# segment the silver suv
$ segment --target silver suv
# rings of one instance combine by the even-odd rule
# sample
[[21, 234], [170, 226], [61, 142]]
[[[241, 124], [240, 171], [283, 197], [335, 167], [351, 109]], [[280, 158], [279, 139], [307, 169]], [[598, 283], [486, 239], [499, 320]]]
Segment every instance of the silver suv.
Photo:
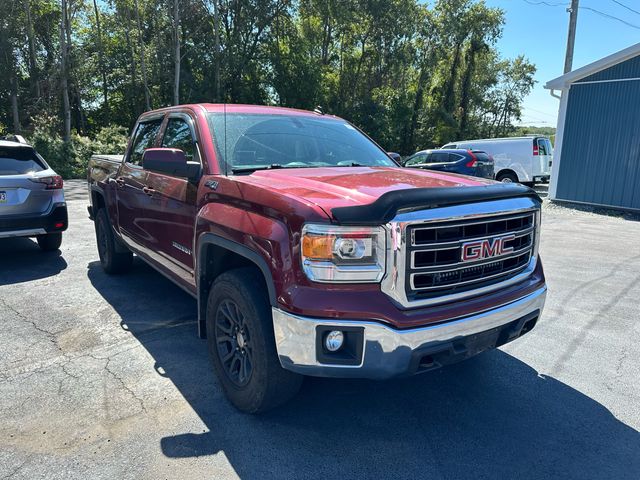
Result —
[[62, 233], [68, 226], [67, 206], [65, 202], [62, 177], [49, 167], [43, 158], [17, 134], [10, 139], [0, 139], [0, 239], [11, 237], [35, 237], [42, 250], [47, 251], [57, 250], [61, 246]]

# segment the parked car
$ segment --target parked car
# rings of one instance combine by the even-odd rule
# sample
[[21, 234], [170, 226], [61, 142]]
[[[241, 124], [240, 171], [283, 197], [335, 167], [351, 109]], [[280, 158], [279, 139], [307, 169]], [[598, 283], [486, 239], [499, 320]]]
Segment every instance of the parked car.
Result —
[[455, 173], [491, 179], [494, 179], [494, 162], [492, 157], [483, 151], [459, 149], [423, 150], [412, 155], [404, 160], [403, 165], [409, 168], [418, 168]]
[[494, 158], [495, 179], [507, 183], [518, 182], [529, 185], [536, 183], [545, 183], [549, 181], [552, 163], [552, 147], [549, 138], [538, 136], [526, 136], [522, 137], [515, 137], [458, 141], [449, 143], [443, 146], [442, 149], [451, 149], [460, 148], [485, 151]]
[[395, 152], [387, 152], [387, 153], [389, 156], [391, 158], [396, 162], [399, 164], [401, 163], [402, 159], [401, 155], [399, 153]]
[[512, 341], [532, 329], [541, 315], [546, 295], [545, 279], [538, 253], [541, 200], [533, 190], [518, 184], [505, 185], [483, 179], [398, 167], [380, 147], [345, 120], [319, 113], [265, 106], [203, 104], [173, 107], [145, 113], [138, 119], [124, 157], [94, 155], [89, 161], [90, 217], [94, 219], [100, 264], [108, 274], [122, 273], [131, 266], [133, 253], [198, 299], [198, 333], [207, 340], [212, 361], [226, 395], [237, 408], [246, 412], [261, 412], [284, 402], [297, 392], [303, 375], [384, 379], [429, 371]]
[[41, 249], [45, 251], [57, 250], [61, 245], [62, 233], [68, 226], [67, 208], [64, 195], [62, 177], [56, 174], [39, 154], [18, 135], [9, 139], [0, 140], [0, 238], [15, 237], [35, 237]]

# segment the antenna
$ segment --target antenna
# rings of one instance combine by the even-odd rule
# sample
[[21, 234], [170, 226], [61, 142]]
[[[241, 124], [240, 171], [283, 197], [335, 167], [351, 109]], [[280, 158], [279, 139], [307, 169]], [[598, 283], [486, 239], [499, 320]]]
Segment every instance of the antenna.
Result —
[[226, 101], [223, 105], [224, 127], [224, 168], [225, 176], [228, 176], [228, 171], [227, 150], [227, 126], [226, 105]]

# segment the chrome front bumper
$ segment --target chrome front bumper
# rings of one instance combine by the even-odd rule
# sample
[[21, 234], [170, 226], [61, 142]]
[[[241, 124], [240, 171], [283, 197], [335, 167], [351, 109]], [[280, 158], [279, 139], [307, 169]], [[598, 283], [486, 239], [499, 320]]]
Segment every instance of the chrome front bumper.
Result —
[[[533, 325], [542, 312], [546, 297], [546, 286], [512, 303], [472, 316], [456, 319], [433, 326], [404, 330], [398, 330], [378, 322], [323, 319], [317, 319], [298, 316], [276, 308], [272, 308], [276, 347], [282, 367], [303, 375], [381, 379], [417, 373], [466, 358], [487, 349], [514, 339], [529, 329], [526, 324]], [[362, 354], [357, 363], [351, 365], [328, 363], [326, 357], [319, 359], [318, 349], [322, 348], [318, 338], [318, 330], [328, 327], [338, 330], [342, 327], [355, 328], [363, 332]]]

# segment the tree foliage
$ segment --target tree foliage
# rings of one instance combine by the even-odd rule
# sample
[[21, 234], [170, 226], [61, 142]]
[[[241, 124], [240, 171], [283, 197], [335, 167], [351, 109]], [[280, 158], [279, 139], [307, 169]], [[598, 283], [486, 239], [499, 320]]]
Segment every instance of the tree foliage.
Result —
[[270, 104], [309, 109], [321, 104], [324, 110], [354, 122], [385, 148], [407, 154], [418, 148], [435, 146], [461, 138], [509, 135], [515, 131], [514, 123], [520, 118], [522, 100], [533, 88], [535, 68], [523, 55], [513, 59], [502, 59], [495, 48], [504, 24], [504, 11], [487, 7], [483, 0], [439, 0], [432, 4], [409, 0], [7, 0], [0, 2], [0, 69], [7, 74], [0, 76], [0, 130], [21, 132], [42, 137], [44, 118], [49, 134], [67, 144], [80, 136], [93, 138], [110, 125], [130, 128], [141, 112], [176, 103], [217, 102]]

